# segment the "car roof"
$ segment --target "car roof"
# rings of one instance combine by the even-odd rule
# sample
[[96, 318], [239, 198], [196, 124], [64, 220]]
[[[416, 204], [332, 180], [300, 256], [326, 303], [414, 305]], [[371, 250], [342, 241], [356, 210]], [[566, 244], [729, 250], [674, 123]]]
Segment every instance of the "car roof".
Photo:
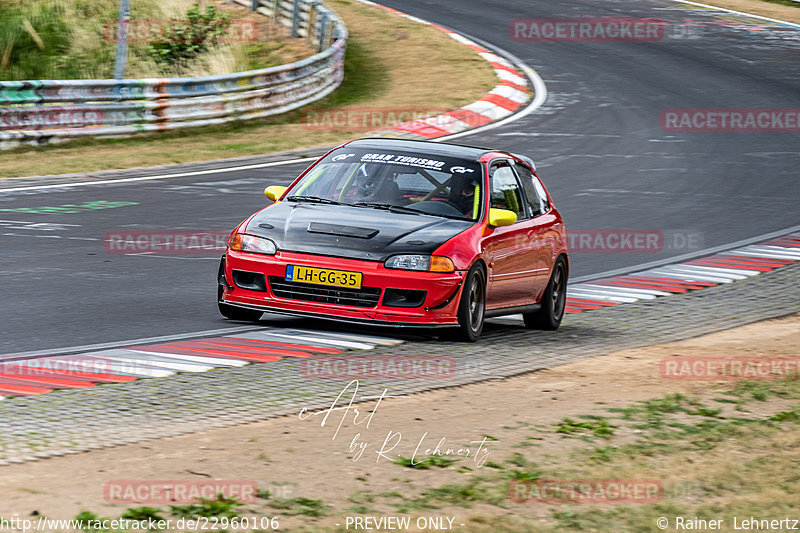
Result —
[[492, 149], [445, 143], [407, 139], [371, 138], [365, 138], [348, 142], [346, 146], [357, 148], [362, 148], [405, 151], [422, 151], [426, 154], [475, 160], [476, 161], [486, 154], [503, 151]]
[[361, 148], [407, 151], [414, 151], [421, 150], [430, 155], [460, 158], [477, 161], [487, 154], [494, 153], [506, 154], [523, 161], [536, 171], [536, 165], [531, 157], [503, 150], [448, 143], [421, 140], [407, 139], [377, 138], [363, 138], [349, 142], [343, 145]]

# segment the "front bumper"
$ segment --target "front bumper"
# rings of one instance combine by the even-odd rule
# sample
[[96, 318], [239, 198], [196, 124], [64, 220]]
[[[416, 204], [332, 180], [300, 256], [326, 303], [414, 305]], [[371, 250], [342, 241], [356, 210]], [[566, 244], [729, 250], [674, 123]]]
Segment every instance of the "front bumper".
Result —
[[[457, 313], [464, 272], [440, 273], [407, 271], [385, 268], [383, 263], [279, 251], [274, 257], [228, 250], [222, 261], [220, 283], [223, 287], [220, 303], [277, 313], [391, 326], [449, 326], [457, 324]], [[295, 284], [301, 286], [297, 292], [288, 291], [285, 279], [287, 265], [305, 266], [362, 273], [362, 291], [317, 285]], [[414, 307], [399, 307], [392, 296], [398, 291], [425, 291], [424, 298], [412, 303]]]

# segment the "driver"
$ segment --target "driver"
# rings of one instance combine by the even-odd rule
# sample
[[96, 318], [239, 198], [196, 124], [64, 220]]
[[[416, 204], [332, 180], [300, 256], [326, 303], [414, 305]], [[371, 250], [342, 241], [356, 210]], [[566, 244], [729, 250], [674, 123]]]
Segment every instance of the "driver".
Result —
[[374, 163], [365, 163], [356, 171], [355, 182], [356, 191], [355, 192], [354, 201], [360, 202], [394, 203], [400, 195], [399, 188], [395, 181], [390, 177], [386, 175], [385, 165]]
[[464, 215], [472, 218], [474, 209], [475, 191], [479, 181], [475, 178], [461, 178], [454, 176], [451, 188], [450, 201], [457, 206]]

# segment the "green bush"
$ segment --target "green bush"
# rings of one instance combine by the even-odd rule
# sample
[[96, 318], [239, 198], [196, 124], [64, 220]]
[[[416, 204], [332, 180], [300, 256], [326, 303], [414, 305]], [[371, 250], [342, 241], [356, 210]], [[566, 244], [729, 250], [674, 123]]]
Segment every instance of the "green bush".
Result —
[[230, 25], [230, 19], [228, 15], [217, 10], [214, 5], [208, 5], [204, 13], [199, 4], [195, 4], [187, 11], [186, 20], [174, 19], [164, 30], [161, 40], [150, 45], [150, 55], [157, 63], [164, 65], [185, 64], [192, 60], [199, 55], [206, 52], [224, 37]]

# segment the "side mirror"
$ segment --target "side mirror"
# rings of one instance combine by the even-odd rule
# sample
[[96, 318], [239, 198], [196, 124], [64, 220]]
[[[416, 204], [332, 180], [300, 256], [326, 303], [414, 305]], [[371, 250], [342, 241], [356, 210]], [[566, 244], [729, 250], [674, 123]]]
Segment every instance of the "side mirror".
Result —
[[272, 201], [277, 201], [284, 193], [288, 188], [283, 186], [268, 186], [264, 191], [265, 196]]
[[517, 216], [515, 212], [509, 210], [496, 208], [490, 208], [488, 222], [489, 226], [496, 227], [508, 226], [514, 224], [517, 220]]

